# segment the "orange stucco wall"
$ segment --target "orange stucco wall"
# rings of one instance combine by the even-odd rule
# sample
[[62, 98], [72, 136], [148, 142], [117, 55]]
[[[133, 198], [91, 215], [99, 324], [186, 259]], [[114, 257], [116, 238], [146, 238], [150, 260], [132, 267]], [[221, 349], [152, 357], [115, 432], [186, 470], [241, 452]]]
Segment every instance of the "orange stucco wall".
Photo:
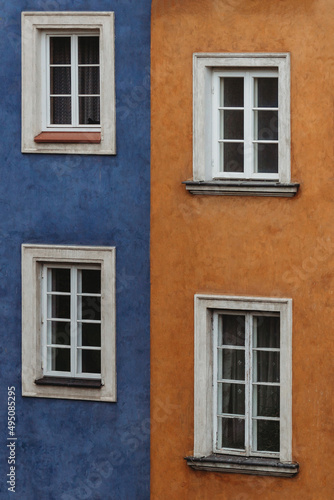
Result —
[[[326, 500], [333, 498], [333, 395], [334, 241], [334, 132], [333, 128], [334, 0], [152, 0], [152, 161], [151, 278], [152, 282], [151, 317], [151, 391], [152, 425], [151, 448], [151, 492], [153, 500], [212, 500], [281, 499]], [[249, 295], [271, 297], [291, 297], [293, 301], [293, 459], [300, 463], [300, 474], [291, 479], [192, 471], [182, 458], [193, 452], [193, 345], [194, 341], [193, 298], [199, 292], [232, 295]], [[231, 196], [191, 196], [181, 182], [192, 177], [192, 56], [193, 52], [291, 52], [291, 74], [292, 180], [301, 184], [298, 195], [293, 199]]]

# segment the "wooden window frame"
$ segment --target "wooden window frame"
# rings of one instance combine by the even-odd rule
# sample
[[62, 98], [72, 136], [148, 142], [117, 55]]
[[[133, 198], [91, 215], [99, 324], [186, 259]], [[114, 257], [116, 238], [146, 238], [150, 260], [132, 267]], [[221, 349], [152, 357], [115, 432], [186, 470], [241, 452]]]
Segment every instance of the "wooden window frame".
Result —
[[[275, 452], [257, 451], [253, 450], [252, 421], [254, 417], [252, 409], [252, 385], [254, 384], [253, 375], [253, 351], [252, 338], [253, 334], [252, 323], [253, 316], [276, 317], [280, 317], [280, 313], [269, 313], [239, 310], [227, 311], [215, 310], [213, 314], [213, 393], [214, 391], [213, 400], [213, 452], [217, 453], [247, 456], [279, 458], [280, 452]], [[238, 381], [245, 384], [245, 450], [232, 449], [228, 448], [219, 448], [217, 444], [220, 436], [217, 424], [218, 413], [217, 408], [218, 389], [217, 374], [217, 363], [218, 347], [217, 343], [218, 337], [218, 320], [219, 316], [224, 314], [233, 314], [245, 316], [245, 345], [243, 349], [245, 353], [245, 381]], [[266, 386], [277, 386], [281, 387], [281, 382], [277, 383], [266, 383]], [[280, 417], [273, 417], [265, 420], [280, 421]], [[280, 352], [280, 348], [270, 349], [271, 351]], [[236, 419], [241, 416], [235, 415]], [[233, 348], [233, 346], [228, 347]]]
[[[78, 379], [82, 379], [101, 380], [101, 373], [82, 373], [77, 365], [77, 353], [80, 348], [78, 345], [78, 334], [77, 329], [78, 319], [78, 297], [83, 295], [77, 291], [77, 287], [79, 271], [87, 269], [92, 270], [99, 270], [101, 273], [101, 265], [73, 264], [42, 263], [41, 268], [41, 300], [42, 324], [41, 328], [42, 344], [43, 378], [48, 377], [62, 377]], [[70, 334], [71, 342], [68, 348], [70, 352], [70, 362], [71, 370], [68, 372], [61, 372], [48, 369], [48, 361], [47, 348], [48, 344], [47, 337], [47, 324], [49, 320], [55, 321], [59, 318], [49, 318], [47, 307], [47, 295], [64, 295], [69, 296], [71, 305], [70, 318], [66, 318], [70, 324]], [[71, 277], [71, 285], [70, 292], [48, 292], [48, 271], [55, 268], [69, 269]], [[98, 324], [102, 327], [102, 321], [101, 320], [89, 320], [90, 323]], [[89, 293], [89, 297], [98, 296], [102, 299], [101, 293], [97, 294]], [[97, 347], [90, 347], [90, 350], [97, 350], [101, 351], [102, 346]], [[101, 311], [105, 307], [101, 301]], [[84, 319], [84, 323], [88, 321]]]
[[[116, 317], [115, 294], [115, 247], [85, 247], [23, 244], [22, 249], [22, 396], [86, 400], [112, 402], [116, 402]], [[43, 286], [42, 273], [46, 266], [54, 267], [75, 266], [80, 268], [92, 267], [101, 269], [101, 375], [96, 377], [81, 375], [50, 373], [44, 371], [45, 361], [43, 319]]]
[[[262, 142], [278, 144], [278, 158], [281, 154], [280, 149], [280, 136], [277, 141], [265, 141], [255, 140], [254, 135], [254, 130], [253, 111], [255, 110], [254, 95], [254, 79], [258, 77], [274, 78], [278, 78], [278, 71], [274, 69], [267, 70], [259, 69], [232, 69], [230, 70], [214, 70], [212, 76], [212, 179], [232, 179], [255, 180], [272, 180], [279, 181], [279, 173], [259, 173], [255, 172], [254, 157], [254, 145]], [[220, 127], [219, 112], [221, 108], [219, 101], [220, 93], [220, 79], [225, 77], [242, 77], [244, 81], [244, 106], [241, 108], [244, 113], [244, 134], [242, 142], [244, 145], [244, 172], [221, 172], [219, 169], [220, 159], [219, 142], [232, 142], [228, 140], [219, 139], [219, 131]], [[266, 110], [272, 109], [270, 108], [263, 108]]]
[[[114, 27], [114, 12], [22, 12], [22, 153], [84, 154], [111, 155], [116, 154], [115, 88]], [[48, 127], [47, 118], [46, 80], [48, 72], [46, 68], [46, 38], [47, 34], [69, 35], [86, 34], [98, 35], [100, 42], [100, 125], [96, 127], [92, 126]]]
[[[45, 104], [42, 107], [42, 130], [46, 132], [61, 132], [66, 133], [66, 131], [77, 132], [93, 132], [98, 133], [101, 129], [101, 124], [93, 125], [79, 124], [79, 106], [78, 102], [79, 96], [79, 86], [78, 82], [79, 78], [78, 45], [78, 40], [79, 36], [92, 37], [92, 36], [99, 37], [99, 31], [89, 30], [90, 31], [72, 32], [61, 32], [57, 31], [51, 32], [47, 31], [42, 33], [41, 47], [42, 51], [42, 73], [44, 77], [42, 84], [42, 98]], [[71, 63], [65, 66], [70, 67], [71, 75], [71, 92], [70, 96], [72, 101], [71, 110], [71, 124], [58, 125], [51, 123], [50, 96], [50, 37], [69, 37], [71, 41], [70, 43]], [[92, 64], [88, 66], [101, 67], [101, 60], [98, 64]], [[93, 95], [100, 98], [102, 93]]]

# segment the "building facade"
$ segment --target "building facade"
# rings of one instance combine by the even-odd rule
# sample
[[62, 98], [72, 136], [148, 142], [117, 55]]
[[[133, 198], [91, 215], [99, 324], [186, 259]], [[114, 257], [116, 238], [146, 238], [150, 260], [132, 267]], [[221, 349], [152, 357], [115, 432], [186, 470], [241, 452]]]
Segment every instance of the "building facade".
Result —
[[150, 1], [31, 0], [5, 4], [1, 6], [2, 118], [6, 123], [0, 143], [1, 153], [1, 307], [2, 323], [0, 364], [1, 368], [2, 465], [1, 498], [10, 498], [14, 489], [18, 498], [29, 500], [58, 498], [62, 500], [104, 498], [149, 498], [149, 213], [150, 151]]
[[[332, 497], [331, 438], [332, 434], [330, 382], [333, 378], [331, 321], [333, 277], [332, 170], [333, 149], [331, 100], [333, 96], [331, 71], [332, 59], [333, 3], [325, 0], [268, 2], [235, 0], [165, 2], [158, 0], [152, 2], [151, 271], [151, 499], [254, 499], [260, 496], [269, 500], [286, 498], [325, 499]], [[161, 393], [166, 397], [171, 410], [162, 423], [154, 416]]]
[[304, 498], [308, 500], [326, 500], [332, 497], [332, 357], [331, 312], [333, 305], [332, 143], [332, 39], [334, 13], [331, 0], [264, 2], [257, 0], [96, 0], [21, 0], [1, 6], [2, 114], [4, 126], [1, 141], [1, 303], [2, 325], [0, 359], [2, 436], [0, 498], [10, 498], [14, 490], [20, 499], [199, 500]]

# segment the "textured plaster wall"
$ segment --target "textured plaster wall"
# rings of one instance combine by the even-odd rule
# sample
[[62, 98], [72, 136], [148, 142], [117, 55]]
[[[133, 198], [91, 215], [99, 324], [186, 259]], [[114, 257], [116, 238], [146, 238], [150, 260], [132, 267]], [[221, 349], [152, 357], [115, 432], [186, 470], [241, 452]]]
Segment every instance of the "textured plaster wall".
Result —
[[[333, 53], [334, 5], [332, 0], [196, 0], [154, 0], [152, 6], [152, 76], [151, 257], [151, 410], [154, 423], [157, 398], [163, 393], [174, 409], [164, 422], [152, 424], [151, 447], [151, 491], [153, 500], [219, 500], [286, 499], [327, 500], [333, 497], [333, 430], [332, 423], [334, 271], [333, 80]], [[293, 459], [300, 463], [300, 474], [292, 479], [198, 472], [188, 469], [183, 457], [193, 452], [193, 296], [197, 292], [293, 298]], [[193, 52], [291, 52], [291, 70], [292, 180], [301, 184], [299, 195], [292, 199], [192, 196], [186, 192], [181, 182], [192, 177], [192, 56]]]
[[[15, 385], [17, 425], [16, 499], [25, 500], [128, 500], [149, 498], [149, 212], [150, 110], [149, 105], [150, 23], [150, 0], [17, 0], [12, 2], [0, 2], [1, 116], [0, 158], [0, 382], [0, 499], [11, 498], [6, 486], [7, 462], [7, 387]], [[22, 243], [109, 245], [117, 247], [117, 357], [118, 403], [96, 403], [62, 400], [21, 398], [21, 308], [20, 247]], [[117, 155], [112, 157], [49, 155], [22, 155], [20, 151], [21, 49], [20, 23], [22, 10], [102, 10], [115, 11], [117, 121]]]

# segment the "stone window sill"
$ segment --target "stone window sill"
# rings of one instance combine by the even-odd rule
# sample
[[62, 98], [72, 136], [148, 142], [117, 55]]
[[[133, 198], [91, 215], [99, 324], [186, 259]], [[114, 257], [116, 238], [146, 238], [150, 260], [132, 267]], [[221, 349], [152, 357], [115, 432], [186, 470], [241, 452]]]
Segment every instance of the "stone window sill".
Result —
[[278, 460], [270, 458], [245, 457], [230, 455], [223, 455], [214, 454], [204, 457], [195, 457], [191, 456], [185, 457], [188, 466], [195, 470], [229, 473], [238, 473], [254, 475], [278, 476], [283, 477], [294, 477], [299, 471], [299, 464], [296, 462], [281, 462]]
[[56, 377], [46, 376], [35, 380], [35, 384], [38, 385], [56, 386], [77, 387], [99, 389], [103, 386], [100, 379], [87, 379], [60, 377]]
[[195, 195], [225, 195], [229, 196], [233, 195], [242, 196], [260, 196], [283, 197], [292, 197], [297, 194], [299, 187], [299, 183], [282, 183], [266, 181], [222, 181], [218, 180], [208, 181], [196, 181], [188, 180], [182, 183], [186, 185], [186, 190]]
[[34, 142], [39, 143], [66, 143], [97, 144], [101, 143], [101, 132], [42, 132], [34, 137]]

